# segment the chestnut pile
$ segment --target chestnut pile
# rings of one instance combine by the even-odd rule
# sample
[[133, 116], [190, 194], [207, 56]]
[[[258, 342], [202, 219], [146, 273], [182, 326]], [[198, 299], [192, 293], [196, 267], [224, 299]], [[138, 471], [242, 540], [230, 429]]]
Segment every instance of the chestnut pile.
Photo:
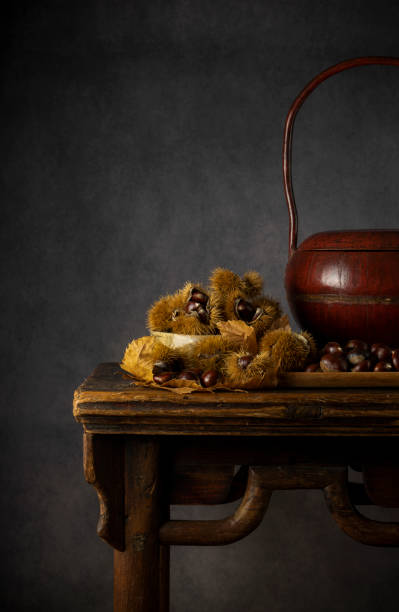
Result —
[[153, 378], [154, 382], [160, 385], [173, 379], [182, 380], [193, 380], [200, 384], [203, 387], [207, 388], [215, 385], [218, 381], [218, 373], [216, 370], [210, 369], [203, 372], [199, 369], [193, 368], [189, 370], [177, 371], [168, 371], [171, 369], [166, 362], [159, 361], [154, 364], [153, 371]]
[[185, 306], [185, 313], [190, 314], [196, 312], [200, 321], [205, 324], [209, 324], [209, 315], [206, 309], [209, 299], [207, 295], [198, 289], [193, 288], [191, 295]]
[[336, 342], [328, 342], [324, 347], [320, 353], [320, 362], [310, 364], [305, 371], [310, 372], [346, 372], [350, 371], [355, 372], [386, 372], [399, 371], [399, 349], [392, 349], [384, 343], [376, 343], [369, 345], [365, 342], [361, 340], [351, 340], [344, 346]]

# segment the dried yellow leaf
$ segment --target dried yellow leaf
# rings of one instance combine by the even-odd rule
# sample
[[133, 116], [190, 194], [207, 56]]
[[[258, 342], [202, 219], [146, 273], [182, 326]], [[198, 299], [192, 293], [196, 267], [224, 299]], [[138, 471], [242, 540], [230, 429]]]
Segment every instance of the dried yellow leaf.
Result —
[[132, 341], [126, 348], [124, 356], [120, 365], [120, 367], [136, 377], [135, 378], [149, 382], [153, 381], [153, 375], [152, 371], [153, 363], [152, 354], [157, 340], [153, 337], [146, 336]]
[[257, 344], [255, 329], [249, 326], [243, 321], [234, 320], [230, 320], [225, 322], [219, 322], [217, 326], [222, 336], [228, 340], [237, 344], [237, 346], [253, 354], [256, 354], [258, 349]]

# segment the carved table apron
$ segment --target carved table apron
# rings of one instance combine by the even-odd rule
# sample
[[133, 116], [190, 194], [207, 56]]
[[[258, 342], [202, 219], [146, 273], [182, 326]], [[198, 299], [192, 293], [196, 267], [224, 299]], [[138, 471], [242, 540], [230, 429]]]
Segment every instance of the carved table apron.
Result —
[[[375, 521], [365, 517], [357, 508], [364, 503], [399, 508], [399, 388], [278, 389], [269, 391], [196, 393], [181, 396], [167, 390], [139, 386], [122, 372], [117, 364], [100, 364], [75, 393], [74, 416], [84, 426], [84, 469], [86, 480], [96, 488], [101, 503], [97, 534], [114, 548], [114, 612], [166, 612], [169, 608], [169, 545], [223, 545], [239, 540], [255, 529], [263, 518], [274, 490], [301, 489], [322, 489], [332, 518], [347, 535], [364, 544], [379, 546], [399, 546], [399, 523]], [[169, 520], [170, 504], [221, 504], [241, 499], [234, 514], [222, 520]], [[363, 472], [363, 484], [348, 482], [348, 466]]]

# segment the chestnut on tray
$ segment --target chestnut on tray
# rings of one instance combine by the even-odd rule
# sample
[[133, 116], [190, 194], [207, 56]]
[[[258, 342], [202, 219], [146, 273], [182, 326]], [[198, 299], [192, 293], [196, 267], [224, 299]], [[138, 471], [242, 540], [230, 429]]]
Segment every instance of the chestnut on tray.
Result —
[[362, 340], [357, 339], [350, 340], [343, 346], [337, 342], [333, 341], [327, 343], [320, 352], [320, 361], [308, 365], [305, 371], [308, 372], [390, 372], [399, 371], [399, 349], [393, 349], [385, 344], [377, 342], [369, 345]]

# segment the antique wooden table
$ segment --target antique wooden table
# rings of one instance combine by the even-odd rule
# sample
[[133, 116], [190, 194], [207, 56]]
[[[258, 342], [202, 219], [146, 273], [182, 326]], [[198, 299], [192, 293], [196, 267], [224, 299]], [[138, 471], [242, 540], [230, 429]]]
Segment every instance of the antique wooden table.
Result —
[[[100, 502], [99, 536], [114, 548], [114, 611], [119, 612], [167, 612], [169, 604], [169, 545], [221, 545], [233, 542], [247, 535], [259, 525], [266, 511], [273, 491], [285, 489], [323, 489], [330, 514], [341, 529], [360, 543], [377, 546], [399, 546], [399, 523], [374, 521], [361, 514], [357, 507], [362, 504], [375, 504], [388, 507], [399, 507], [399, 391], [398, 374], [375, 374], [371, 384], [365, 375], [338, 374], [327, 377], [329, 387], [313, 388], [315, 374], [307, 378], [307, 388], [281, 388], [269, 391], [196, 393], [180, 396], [166, 390], [139, 386], [122, 372], [117, 364], [101, 364], [75, 392], [74, 416], [84, 426], [84, 468], [86, 480], [96, 488]], [[187, 521], [169, 519], [170, 504], [220, 504], [240, 499], [240, 503], [233, 515], [221, 520]], [[363, 473], [363, 485], [348, 482], [348, 465]], [[343, 388], [341, 376], [347, 376], [348, 383], [362, 386]], [[294, 376], [282, 384], [296, 384]]]

